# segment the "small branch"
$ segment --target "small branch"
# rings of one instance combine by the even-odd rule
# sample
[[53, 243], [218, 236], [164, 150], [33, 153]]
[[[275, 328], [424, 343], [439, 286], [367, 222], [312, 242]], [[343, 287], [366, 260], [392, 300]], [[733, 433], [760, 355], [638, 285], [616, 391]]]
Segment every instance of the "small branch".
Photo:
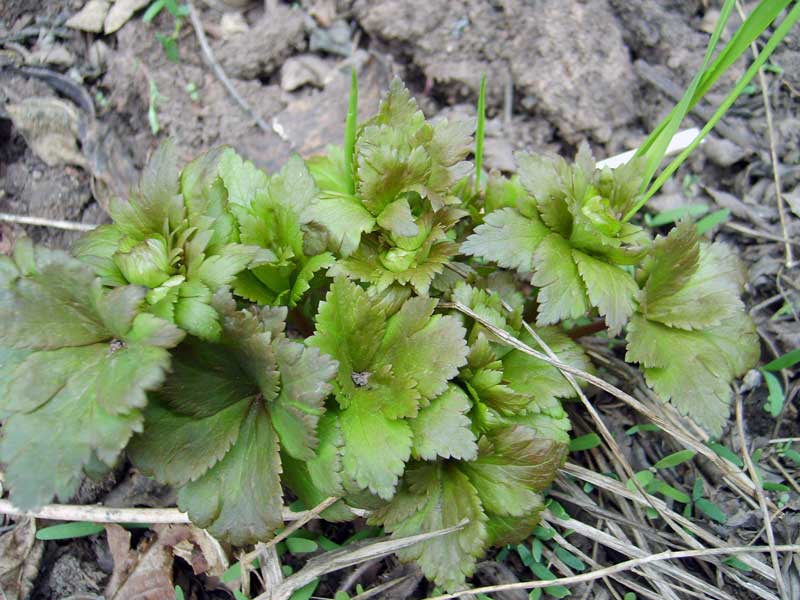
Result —
[[246, 114], [253, 119], [257, 126], [265, 132], [273, 132], [272, 128], [258, 115], [250, 105], [238, 92], [216, 59], [206, 37], [201, 20], [192, 0], [187, 0], [186, 3], [189, 9], [189, 16], [204, 57], [206, 62], [217, 78], [223, 85], [229, 94]]
[[55, 228], [64, 230], [88, 232], [95, 229], [100, 225], [60, 220], [11, 214], [7, 213], [0, 213], [0, 221], [14, 223]]
[[266, 550], [276, 545], [285, 539], [312, 520], [318, 518], [321, 513], [340, 499], [336, 495], [328, 498], [312, 509], [301, 513], [293, 513], [299, 516], [280, 533], [270, 540], [263, 544], [261, 544], [253, 551], [240, 557], [240, 561], [249, 564], [259, 556]]
[[[7, 500], [0, 500], [0, 514], [5, 514], [19, 516], [29, 516], [43, 519], [67, 521], [80, 521], [102, 523], [190, 523], [188, 515], [175, 508], [115, 508], [98, 505], [78, 505], [56, 504], [46, 505], [36, 510], [24, 511], [14, 506]], [[312, 511], [295, 512], [284, 508], [283, 513], [283, 521], [296, 521], [307, 518], [308, 513], [313, 513], [306, 521], [319, 516]], [[357, 509], [350, 509], [358, 516], [363, 516], [367, 512]]]
[[549, 580], [532, 581], [488, 586], [428, 598], [424, 600], [451, 600], [466, 596], [471, 596], [518, 589], [533, 589], [561, 585], [570, 585], [594, 580], [617, 573], [623, 572], [640, 566], [659, 561], [692, 558], [703, 558], [711, 556], [744, 554], [749, 553], [767, 553], [772, 551], [787, 552], [800, 552], [800, 544], [795, 545], [765, 546], [743, 546], [719, 548], [710, 548], [701, 550], [667, 551], [626, 561], [601, 569], [573, 576]]

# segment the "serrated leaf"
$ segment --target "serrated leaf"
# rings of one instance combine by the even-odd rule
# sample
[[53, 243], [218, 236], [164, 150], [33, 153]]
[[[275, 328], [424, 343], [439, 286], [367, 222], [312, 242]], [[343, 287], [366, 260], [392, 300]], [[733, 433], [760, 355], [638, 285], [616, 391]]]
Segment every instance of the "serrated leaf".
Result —
[[540, 493], [551, 483], [566, 457], [568, 449], [566, 444], [538, 436], [535, 431], [525, 426], [516, 425], [497, 429], [486, 434], [479, 440], [479, 455], [476, 461], [460, 463], [459, 467], [467, 476], [476, 489], [487, 512], [503, 516], [520, 516], [542, 509], [543, 499]]
[[387, 500], [393, 496], [399, 478], [411, 453], [412, 437], [411, 429], [406, 421], [388, 419], [378, 412], [373, 412], [372, 407], [354, 402], [348, 409], [340, 412], [339, 421], [343, 437], [344, 447], [342, 462], [345, 473], [350, 477], [362, 488], [368, 489], [380, 497]]
[[469, 522], [461, 529], [453, 533], [428, 540], [398, 552], [399, 558], [404, 561], [417, 561], [426, 577], [449, 590], [459, 589], [465, 578], [473, 574], [476, 560], [482, 553], [488, 541], [486, 518], [476, 491], [467, 477], [456, 468], [455, 464], [421, 464], [409, 467], [405, 479], [406, 483], [389, 504], [375, 512], [370, 518], [371, 522], [382, 524], [386, 530], [399, 537], [434, 531], [458, 525], [465, 520]]
[[147, 436], [135, 436], [128, 446], [128, 452], [133, 462], [144, 472], [152, 475], [160, 481], [174, 485], [181, 485], [202, 475], [225, 455], [237, 439], [242, 423], [249, 411], [249, 404], [242, 402], [234, 403], [213, 414], [201, 417], [174, 412], [159, 401], [152, 401], [145, 411]]
[[213, 536], [239, 546], [252, 543], [269, 538], [282, 523], [282, 492], [280, 482], [281, 465], [279, 455], [279, 440], [266, 411], [254, 403], [250, 408], [250, 414], [244, 420], [237, 440], [221, 461], [196, 480], [188, 483], [178, 493], [178, 507], [187, 512], [195, 524], [209, 531]]
[[539, 287], [538, 301], [540, 306], [537, 321], [538, 325], [546, 325], [570, 318], [575, 319], [586, 315], [589, 309], [585, 286], [572, 257], [570, 245], [566, 240], [557, 234], [551, 233], [541, 241], [533, 258], [536, 270], [532, 280], [533, 285]]
[[713, 327], [695, 331], [673, 328], [646, 319], [640, 315], [634, 315], [628, 326], [626, 360], [641, 363], [648, 383], [664, 400], [673, 403], [681, 413], [690, 416], [718, 436], [728, 418], [731, 395], [730, 385], [734, 377], [742, 375], [759, 361], [760, 350], [754, 326], [747, 315], [741, 314]]
[[400, 198], [387, 205], [377, 217], [377, 224], [384, 229], [398, 236], [408, 237], [415, 236], [419, 233], [419, 228], [415, 221], [407, 199]]
[[529, 538], [539, 522], [541, 511], [534, 511], [529, 514], [522, 517], [515, 517], [501, 516], [493, 514], [488, 514], [487, 524], [489, 545], [498, 547], [522, 542]]
[[[560, 405], [556, 399], [573, 397], [577, 394], [572, 386], [558, 369], [543, 361], [518, 350], [511, 350], [502, 360], [504, 377], [511, 389], [532, 399], [525, 405], [525, 410], [532, 412], [546, 412], [552, 408], [560, 412]], [[561, 331], [552, 327], [537, 328], [536, 332], [542, 340], [556, 355], [560, 361], [585, 371], [593, 372], [593, 367], [582, 347]], [[519, 338], [525, 343], [533, 348], [544, 352], [529, 333], [525, 332]]]
[[743, 308], [739, 295], [744, 285], [744, 273], [740, 262], [730, 249], [722, 244], [706, 244], [685, 230], [690, 226], [685, 224], [673, 230], [667, 238], [657, 241], [653, 251], [653, 255], [646, 267], [648, 278], [645, 285], [643, 312], [649, 320], [684, 329], [702, 329], [715, 326], [741, 312]]
[[[76, 490], [83, 468], [95, 457], [111, 467], [133, 432], [141, 429], [142, 416], [139, 410], [146, 405], [146, 392], [159, 387], [171, 360], [166, 348], [180, 341], [182, 335], [166, 322], [154, 320], [169, 333], [163, 338], [132, 333], [143, 297], [141, 289], [126, 287], [105, 293], [87, 266], [61, 253], [24, 245], [17, 253], [16, 276], [7, 277], [0, 291], [0, 313], [4, 315], [3, 345], [39, 350], [3, 352], [0, 411], [7, 415], [0, 452], [14, 504], [29, 509], [49, 502], [55, 494], [65, 502]], [[66, 319], [59, 325], [54, 319]]]
[[142, 470], [179, 485], [179, 504], [196, 523], [222, 539], [238, 545], [267, 539], [281, 522], [280, 445], [284, 443], [287, 453], [305, 458], [314, 457], [317, 421], [324, 411], [323, 403], [331, 388], [329, 381], [336, 373], [336, 363], [318, 351], [286, 338], [284, 332], [286, 308], [237, 311], [232, 297], [219, 293], [212, 302], [221, 315], [223, 333], [217, 345], [190, 339], [175, 350], [174, 371], [158, 395], [158, 403], [148, 408], [145, 431], [130, 444], [131, 458]]
[[639, 289], [632, 275], [617, 266], [589, 256], [582, 252], [573, 249], [572, 254], [581, 277], [585, 283], [588, 296], [593, 306], [597, 307], [601, 316], [605, 317], [609, 330], [609, 335], [616, 335], [622, 328], [636, 309]]
[[429, 406], [421, 409], [417, 417], [410, 422], [413, 436], [412, 456], [416, 459], [433, 460], [437, 457], [467, 460], [474, 460], [477, 456], [477, 446], [475, 437], [471, 429], [471, 421], [467, 415], [471, 407], [471, 403], [467, 395], [457, 386], [450, 384], [444, 393], [432, 401]]
[[462, 253], [492, 261], [505, 268], [510, 268], [525, 272], [531, 272], [537, 263], [534, 258], [536, 251], [549, 232], [543, 223], [537, 218], [529, 218], [521, 215], [514, 208], [505, 208], [491, 213], [484, 218], [484, 223], [478, 226], [461, 246]]
[[337, 375], [338, 363], [315, 348], [306, 348], [301, 344], [283, 339], [274, 343], [275, 354], [282, 381], [281, 390], [271, 411], [272, 422], [280, 437], [282, 446], [293, 457], [303, 460], [309, 460], [314, 457], [317, 444], [316, 430], [320, 416], [325, 412], [324, 401], [331, 393], [332, 387], [329, 382]]
[[359, 245], [362, 233], [370, 233], [376, 225], [375, 218], [347, 188], [343, 159], [341, 148], [331, 148], [328, 156], [315, 157], [308, 161], [309, 169], [321, 191], [320, 200], [307, 209], [304, 220], [322, 225], [329, 233], [331, 250], [341, 256], [345, 257], [351, 255]]

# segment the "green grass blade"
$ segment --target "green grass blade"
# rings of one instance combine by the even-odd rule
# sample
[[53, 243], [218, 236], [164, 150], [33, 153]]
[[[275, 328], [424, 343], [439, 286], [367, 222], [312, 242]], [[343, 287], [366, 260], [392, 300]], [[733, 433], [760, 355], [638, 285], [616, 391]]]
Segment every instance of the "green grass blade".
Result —
[[486, 116], [485, 112], [486, 94], [486, 75], [484, 74], [481, 80], [477, 109], [477, 118], [475, 156], [475, 191], [477, 194], [480, 190], [480, 183], [483, 159], [484, 140], [485, 132], [485, 120]]
[[348, 185], [350, 194], [355, 194], [355, 176], [353, 166], [353, 155], [354, 157], [358, 114], [358, 82], [356, 69], [354, 67], [351, 72], [351, 82], [345, 130], [344, 148], [345, 171], [348, 178]]
[[677, 132], [681, 123], [692, 106], [692, 102], [695, 97], [695, 92], [699, 86], [710, 63], [714, 51], [735, 5], [735, 0], [726, 0], [708, 45], [701, 69], [690, 84], [681, 100], [671, 112], [665, 121], [649, 136], [638, 150], [636, 156], [645, 156], [645, 167], [643, 175], [642, 192], [647, 188], [665, 155], [670, 141]]
[[51, 526], [40, 529], [36, 532], [36, 539], [45, 541], [70, 539], [94, 535], [103, 531], [105, 526], [96, 523], [88, 522], [70, 522]]
[[[743, 75], [693, 142], [676, 157], [661, 173], [629, 214], [631, 216], [637, 212], [646, 202], [649, 198], [659, 190], [664, 183], [686, 159], [727, 112], [784, 38], [800, 18], [800, 4], [797, 4], [780, 24], [756, 59]], [[626, 219], [631, 217], [626, 215]]]

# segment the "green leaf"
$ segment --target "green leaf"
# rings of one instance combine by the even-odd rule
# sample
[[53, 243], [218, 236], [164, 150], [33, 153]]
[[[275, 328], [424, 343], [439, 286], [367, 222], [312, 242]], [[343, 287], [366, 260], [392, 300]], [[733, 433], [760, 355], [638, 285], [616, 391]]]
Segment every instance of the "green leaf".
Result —
[[729, 219], [731, 212], [729, 208], [723, 208], [708, 215], [699, 220], [696, 225], [698, 231], [701, 235], [706, 233], [722, 223]]
[[538, 325], [554, 324], [564, 319], [575, 319], [585, 316], [589, 309], [586, 287], [573, 260], [570, 245], [566, 240], [557, 234], [551, 233], [542, 240], [533, 258], [536, 270], [532, 280], [533, 285], [538, 287], [539, 312], [537, 320]]
[[314, 540], [294, 536], [286, 539], [285, 542], [290, 553], [295, 554], [303, 554], [312, 553], [318, 550], [319, 546]]
[[464, 254], [479, 257], [496, 263], [501, 267], [514, 269], [524, 272], [532, 272], [537, 261], [533, 260], [537, 249], [548, 234], [548, 230], [538, 218], [530, 218], [523, 216], [513, 208], [504, 208], [486, 215], [483, 224], [478, 226], [462, 245], [460, 251]]
[[[510, 388], [519, 393], [528, 395], [533, 400], [524, 408], [529, 412], [552, 412], [553, 417], [563, 414], [557, 399], [575, 397], [575, 390], [559, 370], [548, 363], [518, 350], [512, 350], [502, 360], [504, 374]], [[560, 361], [585, 371], [592, 372], [594, 369], [582, 347], [567, 335], [553, 327], [543, 327], [536, 330], [540, 338], [556, 355]], [[525, 332], [518, 338], [531, 347], [544, 353], [531, 335]]]
[[716, 505], [704, 498], [699, 498], [695, 500], [695, 505], [698, 510], [711, 519], [723, 524], [727, 521], [727, 515]]
[[654, 464], [655, 469], [665, 469], [672, 468], [686, 462], [690, 461], [695, 456], [696, 452], [689, 450], [682, 450], [671, 454], [661, 459]]
[[178, 495], [178, 507], [187, 513], [195, 524], [209, 531], [215, 537], [227, 541], [234, 545], [244, 545], [269, 538], [282, 523], [282, 494], [280, 484], [281, 469], [278, 438], [269, 420], [268, 413], [256, 405], [250, 408], [248, 418], [243, 420], [237, 440], [224, 457], [202, 476], [181, 488]]
[[191, 520], [220, 538], [238, 546], [268, 538], [282, 522], [281, 445], [288, 454], [306, 459], [315, 457], [317, 421], [324, 411], [324, 401], [332, 389], [329, 380], [335, 376], [337, 364], [328, 357], [287, 338], [283, 332], [286, 309], [236, 310], [231, 296], [218, 295], [214, 302], [222, 317], [223, 334], [219, 345], [190, 339], [175, 351], [174, 370], [155, 401], [148, 407], [145, 431], [131, 442], [129, 452], [133, 461], [143, 471], [180, 486], [179, 506], [189, 513]]
[[[148, 323], [158, 324], [163, 333], [158, 336], [145, 334], [146, 326], [136, 326], [145, 315], [137, 315], [144, 296], [143, 290], [131, 286], [105, 292], [86, 265], [59, 253], [24, 244], [15, 254], [16, 263], [5, 262], [11, 268], [0, 289], [0, 313], [3, 317], [2, 345], [33, 351], [7, 351], [3, 353], [0, 412], [7, 416], [0, 448], [0, 458], [6, 465], [5, 474], [14, 504], [27, 510], [49, 502], [54, 495], [66, 502], [76, 491], [82, 472], [94, 456], [107, 466], [113, 466], [134, 431], [142, 429], [141, 409], [147, 403], [146, 392], [159, 387], [171, 362], [166, 349], [179, 342], [183, 334], [165, 322], [148, 316]], [[66, 319], [61, 325], [50, 319]]]
[[306, 213], [307, 220], [321, 225], [329, 232], [329, 248], [337, 254], [345, 257], [351, 255], [359, 245], [362, 233], [370, 233], [376, 225], [376, 219], [348, 189], [352, 176], [346, 176], [341, 148], [330, 148], [328, 156], [319, 156], [311, 159], [306, 163], [320, 190], [320, 200], [309, 207]]
[[718, 437], [728, 417], [731, 394], [730, 384], [734, 377], [742, 375], [757, 362], [760, 352], [757, 336], [749, 317], [743, 314], [714, 327], [710, 327], [702, 331], [688, 331], [649, 321], [638, 315], [634, 316], [628, 326], [626, 360], [643, 364], [646, 381], [666, 401], [672, 402], [682, 414], [691, 416]]
[[416, 223], [407, 199], [401, 197], [387, 205], [377, 217], [377, 224], [397, 236], [409, 237], [416, 236], [419, 232], [419, 228]]
[[543, 499], [540, 494], [552, 481], [567, 456], [567, 445], [537, 435], [535, 431], [525, 426], [516, 425], [497, 429], [486, 434], [478, 441], [479, 455], [475, 461], [461, 463], [460, 467], [475, 487], [486, 510], [494, 514], [512, 516], [521, 516], [543, 509]]
[[411, 429], [406, 421], [388, 419], [379, 412], [373, 412], [367, 404], [354, 402], [348, 409], [341, 412], [339, 418], [344, 443], [343, 466], [345, 473], [350, 477], [362, 488], [368, 489], [380, 497], [387, 500], [392, 497], [398, 481], [411, 454], [412, 438]]
[[789, 368], [800, 362], [800, 348], [787, 352], [787, 353], [766, 364], [762, 368], [767, 371], [776, 371]]
[[[382, 497], [389, 498], [411, 450], [411, 428], [399, 419], [417, 416], [418, 410], [446, 390], [448, 380], [454, 377], [465, 362], [467, 349], [463, 329], [455, 317], [434, 315], [435, 301], [427, 298], [413, 298], [406, 301], [388, 320], [378, 298], [369, 298], [364, 290], [342, 278], [337, 278], [318, 312], [316, 334], [307, 342], [338, 360], [339, 369], [335, 387], [336, 400], [341, 408], [340, 423], [344, 439], [343, 464], [346, 472], [362, 487], [368, 488]], [[389, 460], [388, 469], [381, 461]], [[374, 452], [379, 446], [383, 452]]]
[[639, 289], [632, 275], [619, 267], [589, 256], [574, 249], [572, 255], [582, 279], [585, 283], [589, 298], [593, 306], [597, 307], [601, 316], [605, 317], [611, 336], [619, 332], [636, 309]]
[[[744, 284], [744, 274], [742, 264], [729, 248], [722, 244], [693, 243], [682, 234], [681, 227], [674, 229], [662, 244], [656, 242], [655, 251], [656, 259], [650, 263], [648, 282], [645, 286], [643, 312], [649, 320], [684, 329], [702, 329], [715, 326], [743, 312], [743, 305], [739, 297]], [[650, 280], [661, 282], [651, 286]], [[697, 267], [693, 267], [696, 255]]]
[[744, 462], [740, 456], [725, 446], [715, 442], [707, 442], [707, 444], [716, 454], [732, 463], [740, 468], [744, 468]]
[[773, 417], [778, 417], [782, 411], [785, 400], [785, 396], [780, 381], [772, 372], [761, 370], [768, 388], [768, 395], [767, 402], [764, 407], [767, 412]]
[[421, 409], [416, 419], [410, 422], [413, 439], [412, 454], [415, 459], [433, 460], [437, 457], [467, 460], [474, 460], [477, 456], [477, 446], [474, 434], [471, 430], [471, 421], [467, 415], [471, 407], [471, 403], [467, 395], [457, 386], [450, 384], [444, 393], [432, 401], [429, 406]]
[[555, 554], [569, 567], [576, 571], [581, 572], [587, 569], [585, 563], [572, 553], [560, 546], [555, 546]]
[[600, 446], [602, 442], [599, 436], [595, 433], [590, 433], [570, 440], [569, 447], [569, 452], [575, 452], [588, 450]]
[[487, 540], [486, 518], [477, 493], [467, 477], [452, 463], [437, 464], [417, 463], [407, 469], [404, 483], [390, 503], [374, 512], [369, 519], [371, 523], [382, 524], [387, 531], [398, 537], [433, 532], [444, 528], [456, 526], [467, 520], [467, 524], [456, 532], [430, 539], [398, 552], [398, 557], [404, 561], [416, 561], [427, 578], [449, 590], [454, 590], [463, 584], [465, 577], [473, 575], [476, 559], [483, 553]]
[[89, 522], [71, 522], [45, 527], [37, 530], [35, 536], [37, 540], [49, 541], [71, 539], [95, 535], [104, 531], [104, 526], [100, 524]]
[[314, 594], [319, 584], [319, 579], [315, 579], [309, 583], [293, 592], [289, 600], [310, 600]]

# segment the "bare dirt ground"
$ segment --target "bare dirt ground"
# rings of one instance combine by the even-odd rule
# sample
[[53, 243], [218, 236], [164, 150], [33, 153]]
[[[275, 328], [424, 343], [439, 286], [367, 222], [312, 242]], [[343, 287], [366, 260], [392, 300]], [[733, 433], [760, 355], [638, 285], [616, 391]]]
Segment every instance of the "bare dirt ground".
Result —
[[[104, 210], [113, 195], [123, 196], [160, 140], [171, 137], [187, 159], [216, 144], [231, 144], [258, 165], [273, 171], [295, 151], [306, 157], [341, 139], [351, 67], [359, 70], [362, 114], [371, 114], [392, 77], [399, 74], [416, 95], [425, 113], [474, 115], [480, 76], [488, 74], [487, 167], [512, 172], [515, 150], [556, 151], [571, 157], [580, 142], [588, 139], [598, 159], [635, 147], [666, 114], [699, 66], [720, 3], [710, 0], [303, 0], [299, 2], [212, 0], [194, 2], [215, 60], [256, 115], [249, 115], [240, 107], [209, 66], [189, 18], [179, 25], [165, 9], [149, 24], [141, 19], [146, 0], [122, 27], [108, 35], [65, 26], [85, 0], [4, 0], [0, 6], [0, 212], [93, 225], [109, 220]], [[757, 323], [767, 361], [800, 346], [800, 56], [800, 31], [794, 31], [772, 58], [764, 80], [740, 99], [715, 133], [647, 209], [653, 214], [690, 204], [729, 209], [730, 217], [709, 234], [735, 246], [749, 271], [746, 301]], [[0, 529], [0, 582], [7, 598], [100, 598], [115, 568], [106, 535], [56, 542], [33, 541], [31, 526], [9, 520]], [[778, 440], [799, 436], [796, 371], [780, 373], [788, 402], [777, 420], [762, 410], [767, 392], [755, 372], [741, 388], [749, 452], [759, 452], [761, 477], [791, 490], [765, 492], [772, 507], [776, 542], [797, 543], [799, 528], [798, 466], [777, 456]], [[642, 508], [617, 504], [572, 474], [559, 483], [554, 494], [575, 517], [647, 549], [672, 547], [663, 525], [643, 517]], [[670, 474], [674, 488], [690, 491], [695, 478], [704, 478], [706, 495], [729, 516], [723, 524], [700, 512], [690, 517], [706, 531], [733, 545], [764, 543], [763, 519], [754, 495], [737, 495], [711, 466], [702, 464]], [[432, 590], [419, 574], [388, 557], [325, 579], [313, 597], [332, 598], [338, 589], [352, 593], [410, 574], [381, 598], [425, 598]], [[600, 392], [592, 398], [634, 469], [644, 469], [681, 445], [658, 433], [627, 435], [626, 430], [643, 419]], [[123, 466], [105, 482], [86, 484], [74, 502], [130, 506], [169, 506], [173, 495]], [[757, 572], [721, 575], [716, 566], [690, 562], [680, 568], [737, 598], [765, 597], [749, 581], [774, 595], [775, 583]], [[481, 564], [474, 584], [522, 581], [533, 578], [518, 553], [505, 551]], [[0, 221], [0, 251], [7, 251], [23, 233], [52, 246], [67, 247], [80, 233]], [[231, 592], [211, 578], [193, 575], [187, 561], [175, 560], [174, 576], [189, 598], [232, 598]], [[591, 347], [604, 361], [603, 378], [644, 395], [641, 378], [625, 368], [613, 350]], [[571, 536], [570, 542], [601, 566], [627, 559], [629, 555]], [[572, 463], [598, 473], [619, 472], [613, 458], [596, 449], [572, 456]], [[576, 597], [620, 598], [630, 587], [611, 582], [573, 588]], [[310, 525], [310, 529], [340, 542], [365, 525]], [[782, 575], [800, 598], [800, 566], [789, 557]], [[694, 111], [698, 123], [724, 97], [720, 89]], [[574, 408], [575, 436], [595, 430], [585, 413]], [[733, 426], [722, 441], [736, 452], [743, 445]], [[174, 36], [176, 56], [170, 58], [158, 36]], [[563, 575], [571, 569], [553, 554], [553, 570]], [[525, 600], [528, 592], [505, 592], [496, 598]], [[778, 174], [784, 216], [779, 215], [774, 169]], [[296, 567], [305, 560], [287, 556], [285, 563]], [[148, 534], [136, 530], [132, 546]], [[691, 597], [668, 589], [666, 597]]]

